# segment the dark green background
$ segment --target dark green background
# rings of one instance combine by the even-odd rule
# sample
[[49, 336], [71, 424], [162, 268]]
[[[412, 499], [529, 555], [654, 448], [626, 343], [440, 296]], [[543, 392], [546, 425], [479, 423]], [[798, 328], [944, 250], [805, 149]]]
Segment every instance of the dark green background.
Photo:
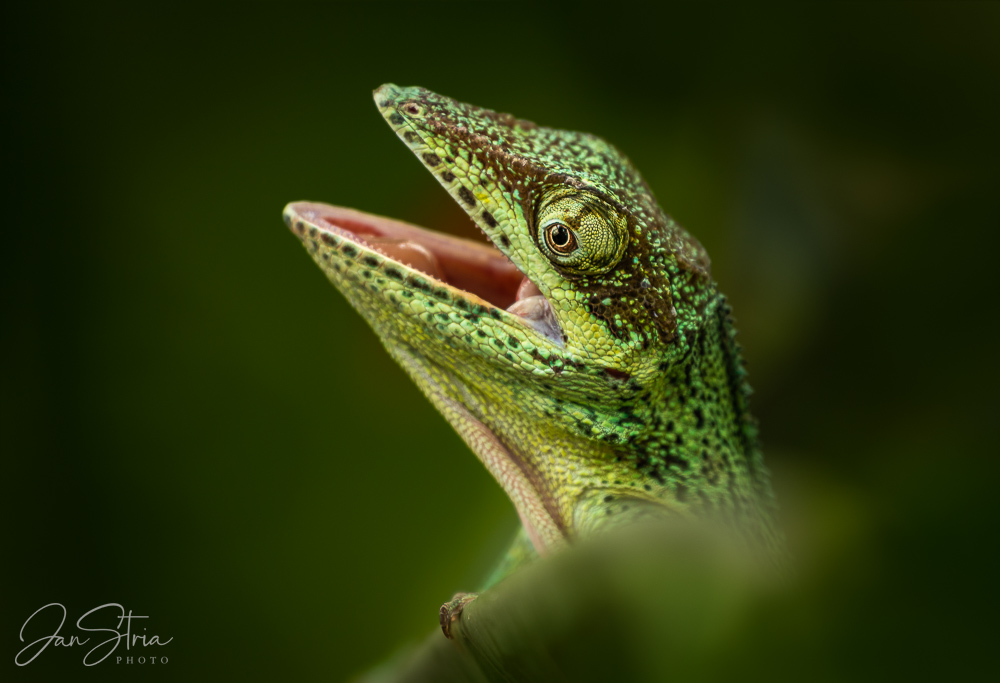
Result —
[[[997, 409], [998, 92], [1000, 16], [995, 5], [838, 4], [739, 9], [715, 5], [651, 12], [624, 5], [484, 6], [468, 3], [288, 8], [100, 9], [90, 5], [4, 12], [4, 78], [3, 569], [1, 640], [6, 680], [141, 678], [264, 680], [342, 679], [435, 627], [437, 607], [456, 590], [473, 588], [517, 522], [511, 506], [482, 467], [410, 383], [282, 225], [280, 210], [291, 199], [327, 201], [460, 232], [469, 222], [380, 119], [369, 93], [382, 82], [415, 85], [557, 127], [593, 131], [621, 147], [644, 173], [664, 207], [705, 244], [738, 316], [766, 450], [795, 545], [831, 575], [830, 613], [816, 613], [832, 678], [960, 675], [995, 644]], [[147, 631], [173, 638], [166, 667], [81, 666], [82, 650], [48, 650], [24, 670], [13, 666], [18, 630], [29, 614], [50, 601], [67, 605], [70, 623], [91, 607], [114, 601], [149, 617]]]

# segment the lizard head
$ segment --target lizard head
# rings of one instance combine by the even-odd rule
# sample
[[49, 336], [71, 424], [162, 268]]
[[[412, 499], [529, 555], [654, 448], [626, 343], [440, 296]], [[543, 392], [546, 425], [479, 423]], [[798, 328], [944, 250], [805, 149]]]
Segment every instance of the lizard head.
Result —
[[[376, 104], [389, 125], [486, 235], [492, 245], [479, 244], [353, 210], [305, 202], [288, 204], [284, 218], [328, 276], [373, 327], [388, 349], [458, 429], [448, 409], [462, 410], [484, 425], [504, 449], [521, 451], [519, 465], [536, 490], [551, 489], [534, 452], [524, 453], [524, 438], [510, 436], [518, 420], [498, 417], [508, 404], [529, 404], [552, 418], [538, 438], [554, 442], [546, 429], [573, 431], [573, 437], [606, 446], [628, 440], [628, 420], [602, 420], [601, 409], [620, 410], [622, 395], [639, 396], [670, 366], [683, 358], [697, 335], [711, 291], [708, 256], [698, 242], [663, 213], [637, 169], [617, 149], [594, 135], [540, 127], [512, 116], [465, 104], [418, 87], [402, 88], [387, 83], [373, 92]], [[581, 406], [555, 415], [545, 408], [550, 402]]]
[[[377, 279], [404, 283], [381, 291], [386, 298], [410, 289], [413, 300], [430, 288], [449, 295], [436, 313], [465, 314], [464, 321], [486, 315], [546, 354], [530, 363], [512, 360], [512, 370], [551, 374], [550, 356], [572, 359], [595, 370], [606, 369], [613, 377], [643, 375], [686, 350], [685, 338], [699, 328], [702, 303], [697, 298], [709, 279], [709, 259], [701, 244], [663, 213], [645, 182], [624, 154], [595, 135], [546, 128], [500, 113], [459, 102], [418, 87], [401, 88], [387, 83], [374, 92], [376, 104], [390, 126], [487, 236], [494, 248], [342, 208], [301, 202], [288, 205], [284, 217], [307, 241], [321, 235], [313, 252], [326, 272], [349, 263], [332, 257], [331, 249], [350, 252], [349, 259], [381, 271]], [[356, 282], [350, 288], [374, 292], [376, 283]], [[431, 329], [446, 322], [440, 314], [428, 319]], [[337, 275], [335, 284], [349, 278]]]
[[663, 213], [645, 182], [624, 154], [594, 135], [546, 128], [500, 113], [462, 103], [421, 88], [400, 88], [390, 84], [375, 91], [376, 104], [392, 128], [494, 244], [522, 272], [536, 297], [541, 294], [560, 331], [550, 336], [565, 343], [565, 353], [593, 368], [606, 368], [614, 374], [642, 374], [683, 345], [674, 343], [686, 328], [698, 328], [699, 302], [693, 300], [709, 279], [709, 260], [702, 246]]

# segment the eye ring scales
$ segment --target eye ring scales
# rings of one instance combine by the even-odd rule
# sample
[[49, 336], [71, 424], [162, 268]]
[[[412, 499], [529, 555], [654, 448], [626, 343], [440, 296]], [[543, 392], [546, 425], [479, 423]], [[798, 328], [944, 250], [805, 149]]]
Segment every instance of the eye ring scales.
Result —
[[615, 267], [625, 253], [628, 243], [628, 224], [625, 216], [604, 200], [586, 191], [561, 192], [543, 198], [536, 214], [538, 230], [536, 239], [540, 250], [553, 264], [568, 276], [583, 276], [604, 273]]

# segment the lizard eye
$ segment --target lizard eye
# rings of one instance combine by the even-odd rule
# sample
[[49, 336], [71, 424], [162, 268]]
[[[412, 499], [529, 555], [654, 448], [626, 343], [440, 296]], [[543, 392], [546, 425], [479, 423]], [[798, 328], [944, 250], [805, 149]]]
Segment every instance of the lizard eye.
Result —
[[575, 234], [568, 228], [560, 222], [556, 222], [550, 224], [545, 227], [544, 232], [546, 242], [550, 249], [554, 252], [561, 255], [566, 255], [572, 253], [577, 247], [577, 240]]
[[537, 240], [539, 248], [550, 261], [567, 275], [583, 275], [604, 273], [614, 267], [622, 257], [627, 246], [627, 219], [605, 201], [584, 191], [567, 191], [563, 189], [544, 198], [538, 209], [536, 220], [539, 226]]

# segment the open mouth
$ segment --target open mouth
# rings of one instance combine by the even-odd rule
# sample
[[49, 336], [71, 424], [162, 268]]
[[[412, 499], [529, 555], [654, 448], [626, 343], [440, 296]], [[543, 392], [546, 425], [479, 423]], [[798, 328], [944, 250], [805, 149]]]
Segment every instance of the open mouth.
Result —
[[498, 250], [492, 246], [432, 231], [391, 219], [341, 207], [311, 202], [295, 202], [286, 207], [286, 218], [290, 214], [322, 230], [333, 233], [365, 249], [377, 252], [390, 260], [417, 271], [456, 290], [467, 299], [475, 303], [505, 310], [525, 324], [558, 345], [563, 343], [562, 332], [550, 304], [535, 284]]

